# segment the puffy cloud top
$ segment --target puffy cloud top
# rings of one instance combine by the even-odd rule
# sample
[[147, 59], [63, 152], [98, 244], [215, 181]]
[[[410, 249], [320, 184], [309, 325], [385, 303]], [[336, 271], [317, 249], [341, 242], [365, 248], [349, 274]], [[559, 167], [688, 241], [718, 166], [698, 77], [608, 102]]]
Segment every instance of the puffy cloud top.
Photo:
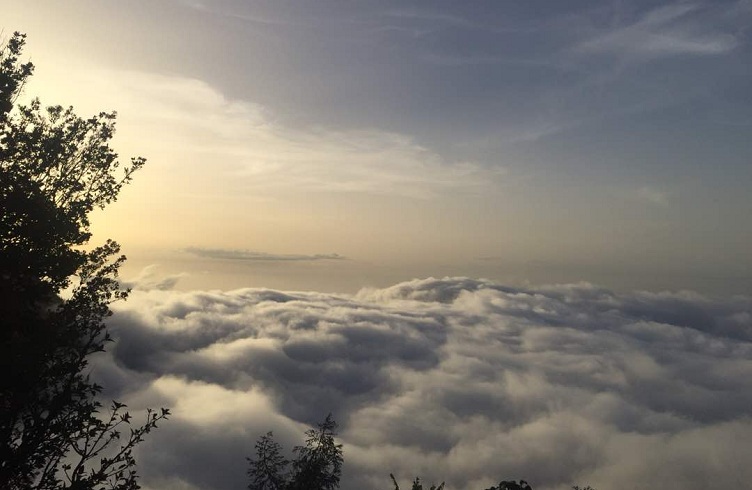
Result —
[[333, 412], [340, 426], [346, 456], [342, 488], [382, 489], [388, 486], [390, 471], [405, 481], [414, 476], [447, 481], [447, 489], [482, 489], [503, 479], [526, 478], [537, 489], [557, 489], [580, 483], [613, 490], [637, 488], [700, 489], [709, 485], [737, 487], [752, 479], [752, 468], [744, 461], [752, 442], [752, 298], [711, 299], [687, 292], [618, 294], [587, 284], [520, 289], [463, 277], [412, 281], [351, 296], [259, 289], [181, 292], [159, 289], [135, 291], [127, 303], [119, 304], [111, 325], [118, 342], [97, 364], [96, 373], [113, 396], [128, 401], [132, 408], [158, 404], [172, 406], [175, 416], [140, 449], [142, 484], [148, 488], [243, 488], [246, 460], [258, 436], [271, 429], [288, 448], [300, 442], [302, 430]]

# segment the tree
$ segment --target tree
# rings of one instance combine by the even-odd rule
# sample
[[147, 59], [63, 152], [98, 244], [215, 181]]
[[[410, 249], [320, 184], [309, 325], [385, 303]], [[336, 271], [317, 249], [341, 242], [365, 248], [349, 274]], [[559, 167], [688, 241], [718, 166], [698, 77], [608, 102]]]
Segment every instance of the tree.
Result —
[[[412, 484], [411, 490], [424, 490], [424, 489], [419, 477], [416, 477]], [[430, 490], [443, 490], [446, 483], [442, 482], [439, 486], [433, 485], [430, 488]], [[395, 490], [401, 490], [393, 474], [390, 474], [390, 477], [395, 487]]]
[[[295, 447], [292, 452], [297, 456], [290, 462], [281, 456], [281, 446], [273, 440], [271, 431], [256, 442], [256, 458], [248, 458], [250, 466], [248, 473], [251, 481], [248, 487], [251, 490], [333, 490], [339, 486], [343, 461], [342, 444], [335, 444], [336, 429], [337, 425], [330, 413], [322, 424], [318, 424], [318, 429], [311, 429], [306, 432], [305, 445]], [[292, 466], [288, 474], [288, 465]]]
[[0, 49], [0, 368], [5, 375], [0, 382], [0, 489], [93, 489], [98, 488], [135, 489], [137, 485], [133, 448], [169, 414], [169, 410], [148, 411], [144, 424], [133, 426], [125, 405], [113, 401], [107, 416], [101, 416], [102, 404], [97, 399], [103, 388], [90, 380], [87, 370], [89, 356], [102, 351], [110, 339], [103, 322], [111, 313], [109, 305], [128, 296], [117, 284], [117, 270], [124, 260], [117, 243], [109, 240], [103, 245], [87, 251], [84, 247], [90, 240], [89, 213], [112, 202], [146, 160], [137, 157], [123, 168], [109, 144], [115, 130], [115, 113], [102, 113], [87, 119], [76, 116], [72, 109], [54, 106], [43, 109], [39, 100], [16, 107], [17, 99], [34, 66], [19, 61], [26, 37], [16, 32]]
[[289, 461], [281, 455], [282, 448], [277, 442], [273, 440], [273, 433], [270, 431], [256, 442], [256, 459], [247, 458], [250, 464], [248, 474], [251, 479], [248, 488], [252, 490], [283, 490], [286, 486], [287, 482], [285, 474]]

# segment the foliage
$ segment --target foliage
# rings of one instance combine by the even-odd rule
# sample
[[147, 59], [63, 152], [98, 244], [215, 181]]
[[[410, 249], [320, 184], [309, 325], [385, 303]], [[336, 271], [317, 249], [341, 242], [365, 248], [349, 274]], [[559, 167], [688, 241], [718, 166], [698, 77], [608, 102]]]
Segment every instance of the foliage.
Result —
[[146, 163], [144, 159], [136, 158], [121, 171], [117, 155], [107, 144], [114, 134], [115, 113], [102, 113], [87, 119], [76, 116], [72, 109], [55, 106], [43, 109], [38, 99], [28, 105], [19, 107], [17, 112], [6, 117], [0, 133], [0, 203], [3, 214], [0, 235], [4, 264], [16, 267], [11, 277], [30, 277], [43, 281], [55, 292], [67, 286], [69, 278], [89, 260], [84, 251], [73, 247], [87, 243], [90, 237], [88, 215], [95, 208], [101, 208], [115, 200], [123, 185], [130, 182], [132, 174]]
[[290, 462], [281, 455], [281, 448], [280, 444], [273, 440], [273, 433], [270, 431], [259, 439], [255, 444], [256, 454], [256, 459], [247, 458], [250, 464], [250, 468], [247, 473], [252, 480], [248, 487], [253, 490], [279, 490], [285, 488], [286, 484], [286, 478], [285, 474], [287, 466]]
[[23, 47], [26, 35], [16, 32], [6, 45], [0, 48], [0, 117], [4, 118], [10, 111], [25, 81], [31, 74], [33, 70], [33, 64], [29, 62], [21, 64], [18, 59]]
[[520, 480], [518, 482], [511, 480], [509, 481], [501, 481], [497, 486], [493, 486], [485, 490], [532, 490], [532, 487], [524, 480]]
[[17, 97], [34, 68], [31, 63], [21, 64], [19, 60], [26, 37], [16, 32], [0, 50], [0, 299], [0, 370], [14, 375], [0, 379], [0, 489], [92, 489], [97, 488], [138, 489], [132, 450], [169, 412], [165, 409], [148, 412], [144, 424], [134, 427], [123, 403], [113, 402], [108, 415], [101, 419], [101, 404], [96, 398], [103, 388], [92, 382], [86, 372], [90, 355], [102, 351], [109, 339], [103, 320], [111, 314], [109, 304], [128, 295], [117, 284], [117, 271], [124, 259], [113, 240], [88, 251], [82, 248], [90, 238], [88, 213], [115, 200], [122, 187], [146, 161], [138, 157], [122, 168], [108, 142], [114, 134], [115, 113], [102, 113], [86, 120], [59, 106], [43, 109], [38, 100], [16, 108]]
[[[489, 487], [487, 490], [532, 490], [532, 487], [524, 480], [515, 481], [513, 480], [503, 480], [496, 486]], [[423, 490], [423, 486], [419, 478], [416, 477], [413, 482], [411, 490]], [[571, 490], [596, 490], [590, 486], [582, 487], [574, 485]], [[394, 490], [401, 490], [393, 474], [390, 474], [390, 478], [394, 484]], [[434, 485], [430, 486], [430, 490], [444, 490], [444, 483], [442, 482], [438, 487]]]
[[336, 444], [334, 439], [337, 425], [330, 413], [322, 424], [318, 424], [318, 429], [311, 429], [306, 432], [305, 445], [295, 447], [292, 452], [297, 456], [290, 462], [281, 455], [281, 446], [273, 440], [273, 435], [270, 431], [256, 442], [256, 458], [248, 458], [250, 466], [248, 473], [251, 481], [247, 488], [251, 490], [332, 490], [339, 487], [343, 460], [341, 444]]
[[[412, 484], [411, 490], [425, 490], [421, 482], [419, 477], [416, 477]], [[443, 490], [446, 483], [442, 482], [439, 486], [432, 485], [429, 490]], [[393, 474], [390, 474], [390, 478], [394, 484], [395, 488], [394, 490], [401, 490]]]

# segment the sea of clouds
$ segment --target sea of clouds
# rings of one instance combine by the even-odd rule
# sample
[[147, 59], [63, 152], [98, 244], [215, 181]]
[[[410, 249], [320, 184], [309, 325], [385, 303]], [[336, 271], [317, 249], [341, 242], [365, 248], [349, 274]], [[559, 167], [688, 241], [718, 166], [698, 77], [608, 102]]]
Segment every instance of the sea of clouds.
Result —
[[134, 290], [126, 303], [117, 303], [110, 325], [117, 342], [94, 365], [94, 376], [106, 387], [108, 396], [128, 403], [134, 414], [144, 407], [170, 406], [174, 415], [138, 449], [141, 484], [147, 489], [238, 489], [247, 486], [246, 468], [257, 438], [271, 429], [287, 450], [302, 442], [303, 431], [332, 412], [339, 425], [339, 440], [344, 446], [343, 489], [390, 489], [389, 472], [405, 483], [416, 475], [428, 482], [446, 481], [448, 490], [481, 490], [504, 479], [527, 479], [536, 490], [590, 484], [599, 490], [743, 488], [752, 478], [749, 456], [752, 446], [752, 297], [713, 299], [690, 293], [617, 293], [585, 283], [521, 289], [466, 278], [430, 278], [347, 295], [251, 289], [228, 291], [175, 291], [157, 287]]

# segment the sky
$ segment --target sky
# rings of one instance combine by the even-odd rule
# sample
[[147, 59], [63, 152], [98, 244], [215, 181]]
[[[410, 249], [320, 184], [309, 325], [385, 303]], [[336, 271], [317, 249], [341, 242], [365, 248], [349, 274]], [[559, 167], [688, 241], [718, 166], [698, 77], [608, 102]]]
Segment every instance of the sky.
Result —
[[748, 191], [752, 182], [750, 25], [752, 5], [749, 1], [677, 2], [453, 2], [205, 1], [195, 0], [26, 2], [1, 0], [5, 35], [17, 29], [28, 34], [27, 54], [38, 67], [25, 96], [76, 107], [82, 115], [117, 109], [120, 123], [114, 145], [124, 159], [143, 155], [149, 162], [117, 202], [93, 219], [96, 239], [117, 238], [131, 260], [127, 270], [136, 275], [144, 266], [158, 263], [166, 274], [183, 273], [182, 288], [255, 286], [352, 293], [366, 286], [383, 287], [412, 278], [454, 276], [482, 277], [520, 285], [587, 281], [621, 290], [695, 290], [710, 294], [752, 293], [752, 203]]
[[92, 363], [92, 375], [112, 398], [127, 403], [135, 415], [146, 407], [169, 406], [174, 416], [138, 448], [140, 482], [146, 490], [227, 490], [247, 485], [245, 470], [256, 439], [271, 429], [287, 449], [302, 442], [303, 431], [332, 412], [339, 425], [345, 460], [342, 489], [389, 489], [389, 472], [402, 480], [447, 481], [447, 490], [480, 490], [505, 479], [528, 479], [536, 490], [565, 490], [578, 483], [602, 490], [740, 488], [752, 478], [748, 457], [752, 443], [752, 197], [752, 1], [417, 1], [0, 0], [3, 34], [27, 32], [26, 54], [37, 67], [22, 97], [75, 107], [82, 116], [116, 109], [119, 127], [112, 144], [123, 160], [140, 155], [149, 161], [114, 203], [93, 215], [94, 244], [114, 237], [128, 256], [121, 283], [134, 289], [127, 302], [116, 302], [110, 324], [115, 342]]

